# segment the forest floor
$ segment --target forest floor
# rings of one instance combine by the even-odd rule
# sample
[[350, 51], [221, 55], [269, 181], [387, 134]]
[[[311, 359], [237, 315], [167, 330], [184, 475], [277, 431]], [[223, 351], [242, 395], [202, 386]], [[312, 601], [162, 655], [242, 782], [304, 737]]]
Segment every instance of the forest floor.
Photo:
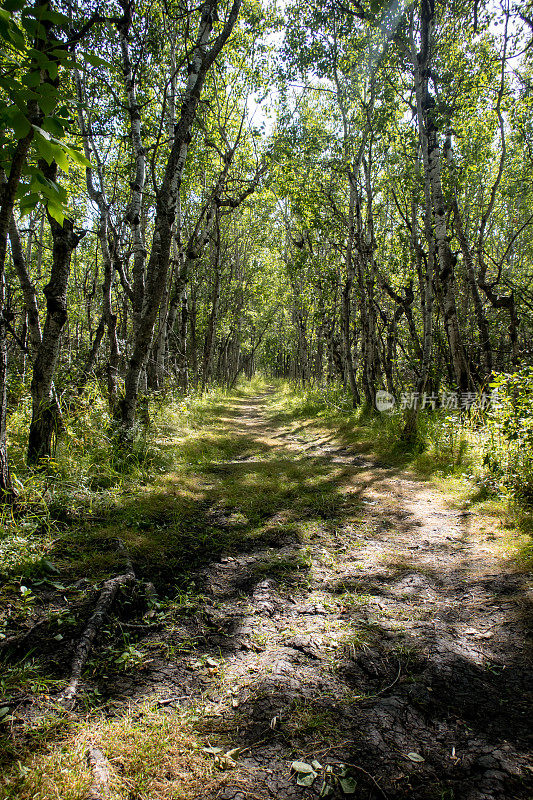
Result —
[[[531, 657], [531, 574], [518, 569], [491, 546], [495, 532], [472, 525], [472, 513], [451, 502], [434, 484], [341, 443], [335, 431], [284, 412], [271, 391], [252, 397], [235, 394], [215, 407], [209, 425], [182, 447], [190, 466], [161, 476], [114, 511], [97, 511], [56, 543], [47, 556], [60, 572], [47, 586], [31, 587], [50, 620], [25, 645], [39, 653], [39, 665], [23, 685], [10, 686], [6, 759], [18, 762], [0, 796], [71, 799], [86, 797], [91, 778], [83, 757], [88, 746], [99, 746], [112, 766], [111, 796], [131, 800], [170, 798], [258, 800], [320, 796], [425, 800], [528, 800], [533, 796], [532, 732], [533, 668]], [[107, 543], [119, 535], [127, 545], [137, 577], [153, 581], [162, 600], [147, 617], [135, 596], [121, 603], [119, 615], [108, 623], [86, 671], [77, 712], [53, 710], [53, 695], [67, 677], [72, 650], [95, 601], [83, 576], [111, 573], [115, 554]]]

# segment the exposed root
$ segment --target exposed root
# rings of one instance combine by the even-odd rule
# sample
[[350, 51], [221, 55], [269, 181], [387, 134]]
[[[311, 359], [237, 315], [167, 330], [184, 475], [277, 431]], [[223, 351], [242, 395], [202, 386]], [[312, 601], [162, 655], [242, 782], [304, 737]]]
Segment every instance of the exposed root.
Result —
[[105, 800], [109, 795], [109, 785], [111, 777], [111, 770], [109, 762], [102, 752], [97, 748], [90, 747], [87, 751], [86, 756], [87, 760], [87, 764], [93, 775], [93, 782], [90, 787], [86, 796], [86, 800]]
[[130, 557], [122, 541], [118, 539], [118, 548], [124, 555], [127, 571], [122, 574], [104, 582], [95, 608], [80, 639], [72, 661], [70, 681], [59, 697], [59, 701], [65, 708], [72, 708], [76, 697], [79, 681], [95, 639], [102, 627], [106, 616], [111, 608], [120, 589], [134, 582], [135, 575]]

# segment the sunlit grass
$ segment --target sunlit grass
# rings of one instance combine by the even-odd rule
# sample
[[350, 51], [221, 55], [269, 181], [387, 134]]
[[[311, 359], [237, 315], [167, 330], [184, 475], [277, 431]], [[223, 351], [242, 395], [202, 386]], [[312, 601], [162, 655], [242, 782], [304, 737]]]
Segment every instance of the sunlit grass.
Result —
[[113, 721], [94, 713], [76, 724], [55, 716], [36, 721], [28, 732], [28, 755], [0, 778], [0, 798], [6, 800], [49, 800], [53, 797], [62, 800], [80, 800], [88, 795], [93, 779], [86, 757], [88, 748], [98, 748], [108, 761], [111, 777], [108, 796], [110, 800], [129, 800], [134, 797], [149, 797], [157, 800], [191, 800], [210, 787], [215, 793], [225, 779], [213, 769], [213, 760], [200, 749], [207, 744], [197, 739], [186, 719], [178, 715], [170, 715], [146, 705]]
[[486, 547], [496, 555], [503, 557], [517, 569], [530, 569], [533, 565], [533, 513], [507, 489], [488, 479], [483, 457], [492, 441], [491, 435], [476, 417], [463, 418], [458, 414], [420, 413], [416, 440], [408, 446], [402, 440], [403, 416], [398, 413], [389, 415], [369, 413], [364, 409], [353, 409], [339, 388], [302, 390], [288, 384], [278, 384], [276, 393], [269, 399], [269, 410], [273, 420], [284, 425], [300, 438], [326, 434], [355, 453], [367, 455], [377, 464], [408, 470], [419, 479], [429, 481], [442, 492], [450, 504], [461, 510], [466, 509], [470, 514], [469, 529], [472, 534], [486, 539]]

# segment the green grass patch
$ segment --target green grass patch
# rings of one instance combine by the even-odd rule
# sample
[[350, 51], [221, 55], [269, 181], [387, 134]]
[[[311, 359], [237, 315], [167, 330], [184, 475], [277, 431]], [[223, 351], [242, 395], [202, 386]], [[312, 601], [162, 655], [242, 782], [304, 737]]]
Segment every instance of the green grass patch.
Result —
[[[303, 390], [286, 383], [278, 383], [276, 392], [267, 402], [271, 419], [301, 439], [311, 436], [324, 435], [355, 453], [368, 457], [378, 465], [408, 471], [421, 480], [429, 481], [443, 493], [451, 504], [471, 513], [470, 530], [475, 534], [493, 538], [493, 552], [503, 557], [516, 568], [525, 570], [533, 567], [533, 514], [525, 499], [527, 494], [523, 488], [533, 464], [533, 460], [527, 455], [529, 467], [513, 470], [521, 477], [513, 483], [510, 463], [517, 448], [513, 443], [511, 456], [502, 456], [510, 450], [496, 422], [488, 424], [477, 413], [467, 417], [458, 413], [420, 412], [416, 439], [408, 447], [401, 437], [405, 421], [401, 413], [379, 415], [362, 408], [352, 409], [340, 387], [318, 388]], [[499, 464], [504, 464], [505, 480], [499, 479], [492, 465], [495, 460]], [[494, 458], [487, 460], [487, 452], [493, 453]], [[519, 458], [525, 459], [526, 455], [523, 449]], [[515, 484], [519, 489], [513, 494]]]
[[77, 800], [88, 795], [94, 778], [87, 764], [87, 752], [89, 748], [98, 748], [104, 756], [110, 771], [109, 800], [129, 800], [133, 798], [150, 797], [154, 800], [193, 799], [201, 792], [212, 789], [213, 797], [224, 782], [224, 777], [214, 769], [214, 759], [201, 750], [206, 744], [195, 736], [185, 717], [160, 711], [147, 704], [116, 719], [106, 719], [102, 716], [93, 714], [76, 723], [54, 716], [37, 720], [28, 732], [25, 744], [18, 749], [16, 765], [5, 772], [0, 782], [0, 798], [6, 800], [48, 800], [52, 797], [62, 800]]

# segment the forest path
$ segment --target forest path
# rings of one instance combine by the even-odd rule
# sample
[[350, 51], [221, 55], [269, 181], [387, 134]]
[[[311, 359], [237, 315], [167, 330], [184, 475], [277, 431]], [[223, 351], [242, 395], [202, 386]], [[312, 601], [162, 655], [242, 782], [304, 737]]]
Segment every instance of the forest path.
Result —
[[[162, 704], [197, 708], [197, 731], [222, 750], [243, 748], [219, 798], [284, 798], [318, 796], [327, 764], [351, 764], [357, 784], [353, 797], [483, 800], [531, 797], [531, 768], [526, 766], [531, 740], [532, 673], [527, 642], [527, 575], [512, 572], [469, 532], [469, 514], [450, 509], [435, 488], [339, 445], [328, 432], [280, 422], [268, 411], [269, 395], [234, 400], [231, 412], [220, 418], [219, 436], [239, 444], [233, 457], [204, 464], [201, 484], [210, 495], [203, 511], [210, 527], [230, 534], [231, 547], [194, 575], [203, 597], [197, 615], [164, 633], [173, 657], [154, 658], [141, 679], [123, 685], [124, 696], [158, 694]], [[322, 765], [311, 789], [297, 786], [289, 763], [316, 759]], [[329, 777], [336, 796], [343, 797], [338, 780]], [[153, 634], [150, 640], [156, 647], [162, 633]]]
[[[10, 667], [22, 683], [13, 692], [15, 750], [6, 751], [8, 761], [29, 757], [40, 745], [35, 731], [42, 721], [52, 760], [44, 761], [45, 788], [13, 796], [8, 785], [6, 797], [80, 799], [78, 790], [62, 790], [64, 752], [69, 752], [73, 781], [86, 779], [85, 742], [96, 743], [109, 757], [121, 788], [112, 796], [124, 800], [256, 800], [348, 796], [360, 800], [529, 800], [533, 795], [532, 734], [531, 577], [497, 556], [493, 531], [483, 531], [431, 484], [338, 442], [342, 432], [323, 428], [317, 418], [294, 418], [284, 395], [270, 391], [251, 398], [241, 393], [199, 402], [191, 418], [185, 413], [163, 419], [158, 428], [160, 453], [169, 457], [154, 463], [149, 480], [68, 524], [47, 555], [60, 577], [34, 583], [35, 609], [18, 624], [32, 627], [23, 648], [39, 657], [27, 675], [16, 649]], [[161, 600], [147, 615], [144, 594], [123, 593], [103, 626], [83, 677], [68, 745], [60, 736], [67, 721], [46, 688], [65, 685], [74, 651], [103, 581], [125, 569], [116, 538], [124, 542], [140, 585], [152, 580]], [[304, 761], [300, 778], [313, 785], [300, 786], [290, 764]], [[86, 733], [75, 734], [82, 720]]]

